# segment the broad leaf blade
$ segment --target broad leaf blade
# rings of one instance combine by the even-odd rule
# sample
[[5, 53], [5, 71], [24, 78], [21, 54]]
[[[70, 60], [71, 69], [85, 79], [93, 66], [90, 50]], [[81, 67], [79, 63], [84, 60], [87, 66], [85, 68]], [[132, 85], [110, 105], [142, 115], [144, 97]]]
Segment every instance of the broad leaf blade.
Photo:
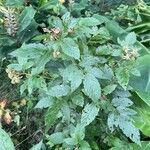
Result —
[[59, 111], [63, 104], [63, 100], [57, 100], [48, 110], [46, 113], [45, 117], [45, 121], [46, 129], [48, 130], [55, 122], [58, 118], [57, 116]]
[[81, 125], [84, 127], [90, 124], [95, 118], [98, 114], [99, 110], [99, 108], [93, 103], [89, 104], [87, 104], [83, 110], [83, 112], [81, 118]]
[[73, 39], [69, 38], [64, 38], [61, 44], [62, 51], [67, 55], [74, 58], [75, 59], [79, 60], [80, 56], [80, 51], [78, 46]]
[[19, 23], [20, 27], [19, 25], [19, 31], [18, 32], [20, 33], [28, 27], [31, 23], [33, 19], [36, 12], [31, 6], [30, 7], [26, 7], [21, 14], [21, 15], [19, 19]]
[[101, 22], [97, 19], [93, 17], [87, 17], [85, 18], [81, 18], [79, 21], [79, 25], [84, 26], [96, 26], [101, 24], [103, 22]]
[[84, 87], [84, 93], [88, 96], [94, 101], [98, 101], [98, 100], [101, 96], [101, 88], [99, 82], [93, 75], [89, 73], [90, 74], [85, 75], [84, 82], [83, 81]]
[[130, 81], [129, 83], [132, 88], [133, 86], [133, 88], [139, 96], [144, 102], [150, 106], [150, 60], [149, 62], [150, 58], [150, 55], [146, 55], [142, 57], [141, 57], [137, 60], [137, 64], [136, 68], [140, 71], [141, 76], [140, 77], [136, 76], [131, 76]]
[[0, 146], [1, 148], [0, 149], [3, 150], [15, 150], [14, 143], [13, 145], [12, 141], [9, 136], [4, 130], [0, 128]]

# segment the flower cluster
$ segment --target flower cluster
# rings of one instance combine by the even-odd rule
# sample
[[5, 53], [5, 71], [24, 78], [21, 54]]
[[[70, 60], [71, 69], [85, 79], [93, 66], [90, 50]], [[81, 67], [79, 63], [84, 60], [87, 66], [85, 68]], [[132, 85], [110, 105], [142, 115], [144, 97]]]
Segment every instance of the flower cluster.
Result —
[[22, 77], [20, 73], [10, 68], [7, 68], [6, 71], [8, 75], [8, 76], [11, 80], [12, 85], [13, 84], [17, 84], [21, 82], [20, 81]]

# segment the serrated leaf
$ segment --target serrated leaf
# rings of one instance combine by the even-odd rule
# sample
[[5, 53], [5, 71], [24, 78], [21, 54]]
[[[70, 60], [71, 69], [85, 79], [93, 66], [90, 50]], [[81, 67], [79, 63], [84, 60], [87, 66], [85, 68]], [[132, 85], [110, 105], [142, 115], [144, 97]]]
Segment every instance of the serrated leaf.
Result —
[[116, 89], [117, 85], [115, 84], [110, 85], [106, 86], [103, 90], [104, 91], [104, 95], [110, 94]]
[[18, 23], [19, 21], [19, 31], [18, 32], [20, 33], [28, 27], [31, 23], [33, 19], [36, 12], [31, 6], [30, 7], [26, 7], [21, 14]]
[[[47, 86], [45, 80], [42, 76], [38, 78], [39, 77], [33, 77], [35, 76], [29, 78], [25, 81], [27, 82], [23, 84], [25, 85], [21, 88], [26, 88], [28, 89], [28, 93], [31, 94], [32, 94], [32, 92], [36, 89], [40, 89], [46, 91], [47, 91]], [[24, 90], [26, 89], [22, 89]]]
[[44, 45], [40, 43], [36, 44], [38, 43], [34, 43], [30, 44], [23, 44], [20, 48], [16, 50], [11, 53], [12, 56], [17, 57], [19, 58], [19, 56], [21, 60], [21, 58], [25, 59], [26, 58], [31, 59], [36, 58], [36, 59], [41, 57], [41, 54], [42, 56], [44, 52], [48, 50], [48, 48]]
[[14, 144], [13, 143], [10, 137], [4, 130], [0, 128], [0, 146], [1, 148], [0, 149], [3, 150], [15, 150]]
[[116, 114], [112, 113], [110, 114], [109, 115], [107, 121], [108, 126], [111, 132], [115, 131], [114, 130], [114, 127], [117, 127], [119, 124], [119, 118], [114, 115]]
[[64, 38], [61, 44], [62, 51], [67, 55], [74, 58], [75, 59], [79, 60], [80, 56], [80, 51], [78, 46], [73, 39], [69, 38]]
[[134, 142], [140, 145], [140, 133], [138, 129], [130, 122], [126, 120], [122, 117], [120, 117], [119, 126], [120, 128], [127, 137], [128, 137]]
[[113, 70], [107, 65], [106, 64], [102, 70], [103, 74], [102, 79], [106, 79], [111, 80], [114, 75]]
[[59, 97], [66, 96], [68, 93], [69, 95], [70, 90], [69, 86], [61, 84], [62, 85], [57, 85], [49, 89], [48, 94], [51, 96], [55, 97]]
[[99, 110], [99, 108], [93, 103], [89, 104], [88, 104], [84, 107], [83, 112], [81, 116], [81, 125], [84, 127], [90, 124], [95, 118], [98, 114]]
[[129, 73], [129, 71], [127, 69], [123, 68], [118, 68], [116, 71], [116, 77], [118, 81], [118, 82], [126, 91], [127, 86], [129, 82], [129, 76], [130, 78]]
[[41, 56], [40, 58], [36, 59], [36, 61], [34, 62], [36, 66], [35, 68], [33, 67], [31, 71], [31, 75], [35, 75], [39, 74], [45, 69], [45, 65], [50, 61], [50, 58], [48, 53], [46, 53], [46, 54]]
[[41, 99], [40, 100], [36, 105], [34, 108], [38, 108], [41, 109], [50, 107], [53, 103], [54, 99], [51, 97], [45, 97]]
[[136, 34], [133, 32], [129, 33], [125, 38], [125, 42], [130, 45], [132, 45], [136, 43]]
[[74, 132], [71, 136], [75, 138], [77, 140], [79, 141], [77, 142], [81, 142], [85, 137], [85, 129], [81, 124], [77, 124], [76, 128], [75, 126], [75, 131]]
[[101, 22], [97, 19], [93, 17], [87, 17], [85, 18], [81, 18], [79, 21], [79, 25], [84, 26], [96, 26], [101, 24]]
[[85, 68], [90, 67], [88, 66], [92, 66], [98, 63], [99, 61], [100, 63], [100, 59], [97, 57], [96, 57], [89, 55], [83, 55], [82, 57], [82, 61], [80, 62], [80, 66], [84, 67]]
[[48, 110], [46, 113], [45, 117], [45, 121], [46, 129], [47, 130], [53, 125], [58, 118], [57, 116], [59, 111], [60, 111], [60, 107], [61, 108], [63, 104], [63, 100], [57, 100]]
[[97, 78], [101, 78], [103, 76], [103, 72], [101, 71], [102, 70], [96, 67], [88, 67], [87, 69], [86, 67], [86, 72], [91, 73], [93, 75]]
[[112, 101], [113, 106], [118, 107], [122, 106], [122, 109], [124, 107], [125, 108], [130, 106], [134, 104], [133, 103], [129, 98], [122, 97], [118, 97], [120, 98], [114, 98]]
[[79, 95], [75, 95], [72, 99], [72, 101], [75, 105], [83, 107], [84, 103], [84, 98], [82, 94], [77, 94]]
[[133, 104], [133, 103], [130, 99], [126, 98], [122, 98], [121, 96], [121, 98], [117, 97], [116, 99], [115, 97], [112, 101], [113, 106], [116, 107], [117, 113], [111, 113], [108, 118], [108, 125], [111, 131], [115, 130], [114, 129], [114, 125], [115, 127], [119, 127], [126, 136], [128, 137], [134, 142], [138, 144], [140, 144], [140, 134], [138, 129], [133, 125], [133, 121], [131, 117], [133, 117], [136, 113], [133, 109], [127, 108]]
[[101, 96], [101, 88], [99, 82], [93, 75], [89, 73], [90, 74], [86, 74], [84, 80], [83, 85], [84, 83], [84, 93], [88, 96], [94, 101], [98, 101], [98, 100]]
[[71, 90], [72, 92], [78, 88], [82, 82], [83, 76], [83, 75], [82, 71], [78, 69], [75, 65], [72, 65], [68, 66], [65, 70], [61, 70], [61, 74], [63, 77], [64, 82], [69, 81], [71, 82]]

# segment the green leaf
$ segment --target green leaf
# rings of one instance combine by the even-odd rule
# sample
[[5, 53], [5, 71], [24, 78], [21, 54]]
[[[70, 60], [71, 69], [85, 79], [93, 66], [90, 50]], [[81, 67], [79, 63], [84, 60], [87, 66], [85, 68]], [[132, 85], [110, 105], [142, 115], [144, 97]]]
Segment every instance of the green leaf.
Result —
[[141, 99], [149, 106], [150, 106], [150, 93], [147, 92], [137, 91], [136, 92]]
[[[106, 23], [106, 27], [111, 35], [113, 36], [113, 40], [116, 41], [119, 36], [120, 39], [124, 39], [125, 37], [125, 35], [126, 37], [128, 33], [125, 31], [127, 30], [125, 30], [118, 25], [119, 24], [114, 21], [107, 21]], [[148, 54], [150, 54], [149, 50], [147, 49], [149, 48], [147, 48], [138, 41], [135, 43], [136, 47], [140, 49], [139, 52], [142, 56]]]
[[142, 99], [138, 97], [139, 96], [135, 94], [132, 96], [134, 96], [133, 98], [135, 106], [134, 109], [136, 110], [137, 114], [134, 118], [134, 124], [144, 135], [149, 136], [150, 136], [150, 119], [149, 121], [150, 113], [150, 106], [149, 106], [143, 101], [142, 100]]
[[147, 136], [150, 136], [150, 119], [149, 121], [150, 114], [149, 107], [148, 109], [144, 109], [147, 107], [143, 108], [136, 108], [137, 115], [136, 116], [134, 119], [134, 125], [141, 131], [142, 131], [143, 134]]
[[94, 14], [93, 17], [99, 20], [101, 23], [108, 22], [110, 20], [106, 17], [98, 14]]
[[76, 128], [75, 126], [75, 131], [74, 132], [71, 136], [75, 138], [77, 141], [78, 139], [79, 144], [85, 137], [85, 129], [81, 124], [77, 124]]
[[45, 97], [41, 99], [40, 100], [36, 105], [35, 108], [37, 108], [41, 109], [50, 107], [53, 103], [54, 99], [51, 97]]
[[71, 145], [77, 145], [78, 143], [78, 141], [76, 139], [72, 138], [67, 138], [64, 140], [66, 144]]
[[119, 128], [120, 126], [120, 128], [127, 137], [128, 137], [134, 142], [140, 145], [140, 135], [139, 131], [132, 123], [120, 118]]
[[141, 57], [137, 60], [137, 64], [136, 67], [138, 71], [139, 69], [141, 76], [131, 76], [129, 84], [130, 84], [130, 85], [136, 92], [143, 101], [150, 106], [150, 79], [150, 55], [146, 55], [142, 57]]
[[49, 89], [48, 92], [49, 95], [55, 97], [60, 97], [65, 96], [69, 94], [70, 90], [69, 86], [65, 85], [61, 84], [63, 85], [57, 85]]
[[85, 18], [81, 18], [79, 21], [79, 25], [82, 26], [96, 26], [101, 24], [103, 22], [101, 22], [97, 19], [93, 17], [87, 17]]
[[83, 142], [80, 142], [80, 150], [92, 150], [90, 147], [89, 143], [85, 141], [81, 141]]
[[87, 73], [89, 73], [93, 75], [97, 78], [101, 79], [103, 75], [103, 72], [101, 71], [102, 70], [96, 67], [91, 67], [87, 66], [87, 68], [85, 68]]
[[84, 83], [84, 93], [88, 96], [94, 101], [98, 101], [101, 96], [101, 88], [99, 82], [93, 75], [89, 73], [90, 74], [86, 74], [84, 80], [83, 85]]
[[132, 45], [136, 43], [136, 34], [133, 32], [129, 33], [125, 38], [125, 42], [130, 45]]
[[47, 52], [46, 54], [41, 56], [40, 58], [35, 61], [35, 63], [36, 67], [34, 68], [32, 68], [31, 74], [34, 75], [40, 74], [45, 68], [45, 66], [50, 60], [50, 58]]
[[101, 79], [106, 79], [111, 80], [113, 78], [114, 74], [112, 69], [107, 65], [105, 65], [103, 69], [102, 67], [103, 77], [102, 75]]
[[61, 132], [57, 132], [52, 134], [48, 137], [48, 140], [54, 144], [59, 144], [63, 143], [64, 139], [65, 138], [63, 133]]
[[89, 104], [88, 104], [84, 107], [83, 112], [81, 116], [81, 123], [82, 127], [84, 127], [90, 124], [95, 118], [98, 114], [99, 110], [99, 108], [93, 103]]
[[150, 141], [143, 141], [142, 143], [141, 141], [141, 146], [136, 144], [131, 144], [131, 145], [133, 149], [134, 150], [149, 150], [150, 148]]
[[120, 147], [114, 147], [108, 150], [121, 150], [119, 149], [126, 150], [149, 150], [150, 148], [150, 141], [142, 141], [141, 144], [141, 146], [137, 144], [133, 143], [129, 144], [129, 143]]
[[19, 31], [18, 32], [20, 33], [28, 27], [31, 23], [33, 19], [36, 12], [31, 6], [30, 7], [26, 7], [21, 14], [21, 15], [18, 22], [19, 22]]
[[11, 139], [9, 135], [2, 129], [0, 127], [0, 146], [1, 148], [0, 149], [3, 150], [15, 150], [14, 144], [13, 144]]
[[103, 90], [104, 91], [104, 95], [110, 94], [116, 89], [117, 85], [115, 84], [110, 85], [106, 86]]
[[77, 94], [79, 95], [75, 95], [72, 99], [72, 101], [75, 105], [83, 107], [84, 103], [84, 98], [82, 94]]
[[75, 59], [79, 60], [80, 56], [80, 51], [78, 46], [73, 39], [69, 38], [64, 38], [61, 44], [62, 51], [67, 55], [74, 58]]
[[140, 71], [138, 69], [134, 68], [131, 70], [131, 73], [132, 75], [140, 77], [141, 75]]
[[[30, 77], [25, 81], [28, 83], [25, 84], [24, 82], [24, 86], [22, 88], [27, 88], [29, 93], [29, 94], [33, 94], [31, 93], [36, 89], [40, 89], [46, 91], [47, 91], [47, 86], [45, 80], [42, 76], [38, 78], [39, 77], [30, 76], [32, 77]], [[22, 93], [24, 90], [26, 89], [23, 89]]]
[[126, 33], [126, 31], [120, 27], [118, 23], [114, 21], [109, 21], [106, 23], [106, 27], [111, 35], [115, 38], [113, 39], [116, 39], [122, 35], [122, 34]]
[[140, 71], [141, 75], [140, 77], [131, 76], [130, 85], [136, 90], [143, 92], [148, 92], [149, 94], [150, 88], [150, 69], [149, 65], [150, 67], [150, 61], [149, 63], [150, 57], [150, 55], [146, 55], [142, 57], [141, 57], [137, 60], [137, 64], [136, 68]]
[[43, 140], [42, 141], [32, 147], [30, 150], [42, 150]]
[[72, 92], [78, 88], [82, 82], [83, 76], [83, 75], [82, 71], [78, 69], [75, 65], [72, 65], [68, 66], [65, 70], [61, 70], [61, 74], [63, 77], [64, 82], [69, 81], [71, 82], [71, 90]]
[[116, 71], [116, 77], [118, 81], [118, 82], [126, 91], [126, 88], [129, 82], [129, 71], [125, 68], [118, 68]]
[[55, 122], [58, 118], [58, 115], [57, 117], [59, 110], [60, 112], [60, 108], [61, 108], [63, 104], [63, 100], [57, 100], [48, 110], [46, 113], [45, 118], [45, 123], [47, 132], [48, 130]]
[[14, 7], [19, 6], [23, 6], [24, 2], [24, 0], [12, 0], [14, 1], [10, 0], [6, 0], [6, 5], [9, 6], [16, 6]]
[[140, 145], [140, 134], [138, 129], [134, 126], [133, 122], [132, 117], [134, 117], [136, 113], [133, 109], [127, 108], [132, 105], [133, 105], [133, 102], [128, 98], [117, 97], [112, 100], [112, 103], [114, 107], [115, 107], [117, 112], [116, 113], [114, 112], [115, 113], [110, 113], [108, 119], [108, 126], [112, 132], [114, 131], [114, 127], [119, 127], [126, 136], [128, 137], [134, 142]]
[[20, 48], [16, 50], [11, 53], [12, 56], [20, 58], [19, 57], [21, 58], [19, 59], [23, 58], [23, 59], [27, 58], [28, 59], [32, 59], [30, 58], [34, 59], [36, 58], [36, 59], [41, 57], [41, 55], [43, 55], [45, 51], [49, 50], [47, 49], [49, 48], [44, 45], [40, 43], [36, 44], [38, 43], [33, 43], [31, 44], [23, 44]]

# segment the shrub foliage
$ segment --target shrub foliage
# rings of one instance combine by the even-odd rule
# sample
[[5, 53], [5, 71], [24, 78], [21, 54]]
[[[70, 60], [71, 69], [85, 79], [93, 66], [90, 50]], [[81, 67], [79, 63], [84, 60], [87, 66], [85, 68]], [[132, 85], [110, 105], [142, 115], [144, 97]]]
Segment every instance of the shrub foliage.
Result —
[[[149, 48], [148, 43], [142, 39], [144, 32], [144, 38], [148, 33], [148, 23], [144, 23], [143, 15], [150, 17], [149, 6], [141, 0], [136, 6], [120, 6], [117, 10], [113, 10], [105, 15], [100, 15], [100, 8], [93, 7], [101, 2], [97, 1], [89, 1], [83, 0], [77, 1], [51, 0], [28, 1], [20, 0], [1, 0], [0, 11], [0, 32], [1, 36], [0, 41], [1, 46], [0, 49], [2, 63], [2, 69], [5, 69], [10, 80], [9, 84], [13, 84], [14, 88], [19, 87], [20, 91], [20, 98], [16, 100], [10, 98], [6, 100], [2, 99], [0, 105], [0, 115], [3, 129], [9, 129], [11, 125], [10, 136], [2, 129], [0, 131], [0, 138], [2, 138], [2, 147], [9, 150], [20, 149], [42, 150], [51, 149], [59, 150], [64, 149], [88, 150], [109, 149], [114, 150], [121, 149], [135, 149], [149, 147], [148, 142], [144, 141], [140, 134], [149, 136], [150, 134], [148, 127], [149, 122], [146, 117], [148, 117], [149, 97]], [[25, 130], [25, 136], [21, 136], [22, 141], [15, 135], [23, 130]], [[28, 141], [32, 135], [34, 139], [32, 143]], [[9, 109], [5, 109], [9, 100]], [[26, 131], [26, 127], [32, 128]], [[139, 14], [135, 14], [138, 9]], [[121, 13], [123, 18], [119, 18]]]

